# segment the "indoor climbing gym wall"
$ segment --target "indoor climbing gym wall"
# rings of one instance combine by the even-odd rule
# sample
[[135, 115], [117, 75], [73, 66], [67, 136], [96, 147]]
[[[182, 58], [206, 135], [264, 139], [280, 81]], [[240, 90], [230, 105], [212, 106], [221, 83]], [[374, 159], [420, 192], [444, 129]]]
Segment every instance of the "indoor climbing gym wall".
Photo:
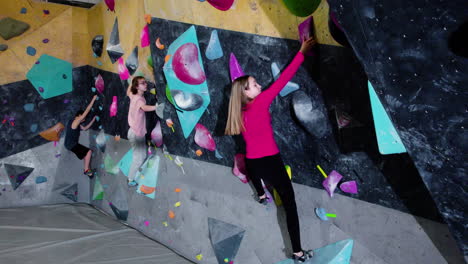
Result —
[[[242, 136], [225, 136], [232, 81], [241, 76], [252, 75], [265, 89], [273, 83], [298, 52], [304, 38], [313, 37], [317, 42], [297, 72], [274, 100], [270, 108], [272, 127], [287, 172], [293, 184], [299, 215], [302, 247], [314, 250], [315, 256], [308, 263], [465, 263], [467, 254], [466, 239], [466, 143], [465, 139], [468, 59], [462, 48], [468, 10], [468, 5], [461, 0], [432, 2], [426, 0], [404, 1], [280, 0], [120, 0], [86, 1], [85, 6], [72, 6], [70, 1], [3, 0], [0, 11], [0, 208], [67, 203], [86, 203], [136, 230], [193, 263], [293, 264], [292, 251], [283, 203], [277, 191], [266, 181], [267, 204], [260, 204], [245, 166], [245, 145]], [[149, 87], [144, 95], [147, 105], [157, 105], [156, 110], [145, 113], [147, 131], [144, 146], [133, 146], [127, 138], [130, 101], [126, 89], [137, 75], [145, 78]], [[91, 179], [83, 174], [83, 162], [65, 147], [66, 126], [78, 110], [83, 110], [97, 96], [83, 125], [90, 124], [89, 130], [81, 132], [80, 143], [92, 149], [91, 166], [96, 171]], [[134, 187], [128, 183], [132, 166], [137, 168]], [[137, 157], [143, 148], [146, 157], [139, 162]], [[132, 258], [128, 263], [149, 263]]]

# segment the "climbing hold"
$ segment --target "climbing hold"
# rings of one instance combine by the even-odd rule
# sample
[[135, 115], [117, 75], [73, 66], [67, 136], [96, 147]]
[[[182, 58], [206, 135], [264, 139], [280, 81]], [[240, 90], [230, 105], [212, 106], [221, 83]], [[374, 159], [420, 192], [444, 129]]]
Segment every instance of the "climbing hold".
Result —
[[151, 24], [151, 22], [152, 18], [150, 14], [146, 14], [145, 13], [144, 18], [147, 23], [147, 24]]
[[181, 192], [181, 189], [179, 188], [175, 188], [174, 192], [175, 191], [177, 193]]
[[49, 39], [46, 38], [41, 41], [45, 44], [49, 42]]
[[191, 111], [195, 110], [199, 108], [203, 105], [203, 98], [199, 95], [195, 93], [185, 92], [181, 90], [170, 90], [172, 97], [175, 102], [176, 106], [181, 109], [187, 111]]
[[160, 39], [161, 38], [157, 38], [156, 42], [155, 43], [158, 49], [163, 50], [165, 47], [165, 45], [161, 44]]
[[217, 9], [221, 10], [222, 11], [226, 11], [230, 9], [234, 2], [234, 0], [207, 0], [211, 5]]
[[245, 155], [240, 153], [238, 153], [235, 155], [234, 162], [234, 166], [232, 171], [234, 175], [238, 177], [244, 184], [248, 182], [246, 167], [245, 162]]
[[343, 176], [338, 173], [337, 171], [333, 170], [328, 176], [322, 183], [323, 186], [331, 198], [332, 197], [333, 197], [334, 190], [335, 190], [339, 182], [342, 178]]
[[203, 153], [199, 148], [195, 153], [196, 155], [200, 157]]
[[119, 75], [121, 80], [127, 80], [130, 76], [130, 74], [126, 66], [125, 65], [122, 57], [121, 56], [118, 60], [118, 67]]
[[104, 91], [105, 85], [104, 86], [104, 81], [101, 75], [100, 74], [96, 77], [95, 82], [95, 86], [99, 93], [100, 91], [101, 95]]
[[158, 120], [154, 128], [151, 133], [151, 139], [152, 143], [153, 143], [158, 147], [160, 147], [163, 143], [163, 136], [161, 128], [161, 124], [159, 120]]
[[206, 77], [199, 60], [198, 47], [195, 43], [187, 42], [189, 43], [184, 44], [177, 49], [172, 59], [172, 69], [175, 74], [177, 78], [185, 83], [192, 85], [199, 85], [206, 81]]
[[150, 45], [149, 36], [149, 30], [148, 25], [145, 25], [141, 32], [140, 37], [141, 42], [141, 46], [142, 48], [146, 47]]
[[168, 214], [169, 218], [173, 219], [174, 217], [175, 219], [175, 213], [171, 210], [169, 210]]
[[113, 27], [106, 49], [111, 60], [112, 64], [116, 62], [124, 53], [124, 52], [120, 44], [119, 32], [118, 27], [118, 20], [119, 19], [115, 18], [114, 26]]
[[210, 40], [208, 46], [207, 46], [205, 54], [208, 59], [213, 60], [220, 58], [223, 56], [223, 52], [218, 35], [218, 34], [217, 30], [213, 30], [211, 34]]
[[208, 129], [204, 126], [200, 124], [197, 124], [195, 128], [196, 130], [195, 137], [194, 135], [194, 140], [197, 145], [210, 151], [214, 151], [216, 148], [216, 144], [211, 134]]
[[52, 141], [59, 141], [61, 132], [64, 130], [64, 126], [63, 124], [59, 122], [54, 126], [46, 130], [39, 133], [40, 136], [47, 140]]
[[33, 112], [34, 110], [34, 104], [30, 103], [27, 104], [26, 104], [23, 106], [24, 110], [24, 111], [29, 112]]
[[26, 14], [27, 12], [27, 10], [24, 6], [22, 9], [21, 7], [20, 13], [22, 14]]
[[93, 52], [93, 55], [95, 55], [95, 57], [101, 57], [103, 49], [103, 43], [104, 39], [103, 35], [96, 35], [93, 39], [91, 44]]
[[117, 96], [113, 96], [112, 103], [110, 107], [109, 113], [110, 117], [116, 116], [117, 112]]
[[40, 176], [36, 177], [36, 181], [35, 179], [36, 184], [38, 184], [42, 183], [47, 182], [47, 178], [44, 176]]
[[36, 49], [31, 46], [28, 46], [26, 50], [26, 53], [31, 56], [34, 56], [36, 53]]
[[231, 80], [232, 82], [236, 79], [240, 77], [245, 75], [237, 59], [233, 53], [231, 53], [230, 56], [230, 60], [229, 64]]
[[8, 45], [4, 44], [0, 44], [0, 51], [4, 51], [8, 49]]
[[356, 194], [358, 193], [358, 189], [356, 181], [347, 181], [349, 182], [344, 182], [340, 185], [340, 189], [344, 192], [347, 193]]
[[179, 207], [181, 204], [181, 202], [176, 202], [174, 205], [174, 207]]
[[127, 59], [125, 63], [126, 68], [127, 68], [130, 75], [133, 75], [137, 69], [139, 65], [138, 60], [138, 46], [135, 46], [135, 47], [130, 55]]
[[110, 11], [115, 12], [115, 1], [113, 0], [105, 0], [105, 3]]

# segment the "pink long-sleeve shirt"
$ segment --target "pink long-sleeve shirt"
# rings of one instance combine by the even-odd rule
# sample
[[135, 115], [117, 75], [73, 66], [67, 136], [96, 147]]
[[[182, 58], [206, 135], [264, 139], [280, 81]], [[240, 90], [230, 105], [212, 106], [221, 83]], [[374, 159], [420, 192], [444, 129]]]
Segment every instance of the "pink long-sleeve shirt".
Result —
[[279, 78], [266, 90], [262, 92], [252, 101], [243, 108], [243, 121], [245, 130], [242, 134], [246, 144], [246, 158], [253, 159], [274, 155], [280, 152], [275, 141], [271, 121], [271, 117], [269, 109], [272, 102], [282, 89], [293, 77], [304, 60], [304, 55], [300, 52], [298, 52], [293, 60], [281, 74]]

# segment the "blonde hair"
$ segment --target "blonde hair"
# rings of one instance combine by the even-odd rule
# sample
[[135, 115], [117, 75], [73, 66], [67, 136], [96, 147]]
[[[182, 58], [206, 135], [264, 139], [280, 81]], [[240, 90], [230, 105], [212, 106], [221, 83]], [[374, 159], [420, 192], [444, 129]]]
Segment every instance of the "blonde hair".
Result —
[[248, 80], [250, 76], [246, 75], [238, 78], [232, 83], [231, 95], [230, 97], [228, 113], [227, 124], [225, 130], [225, 135], [238, 135], [245, 131], [242, 115], [242, 108], [250, 101], [244, 92], [249, 85]]

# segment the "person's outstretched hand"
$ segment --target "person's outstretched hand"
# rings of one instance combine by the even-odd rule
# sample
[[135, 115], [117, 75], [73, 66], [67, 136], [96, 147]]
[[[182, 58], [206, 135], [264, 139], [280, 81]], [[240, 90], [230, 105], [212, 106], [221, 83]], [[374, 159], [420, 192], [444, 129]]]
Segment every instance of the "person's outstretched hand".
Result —
[[307, 54], [308, 50], [309, 52], [315, 44], [316, 42], [314, 38], [312, 37], [310, 37], [303, 42], [301, 46], [300, 51], [303, 54]]

